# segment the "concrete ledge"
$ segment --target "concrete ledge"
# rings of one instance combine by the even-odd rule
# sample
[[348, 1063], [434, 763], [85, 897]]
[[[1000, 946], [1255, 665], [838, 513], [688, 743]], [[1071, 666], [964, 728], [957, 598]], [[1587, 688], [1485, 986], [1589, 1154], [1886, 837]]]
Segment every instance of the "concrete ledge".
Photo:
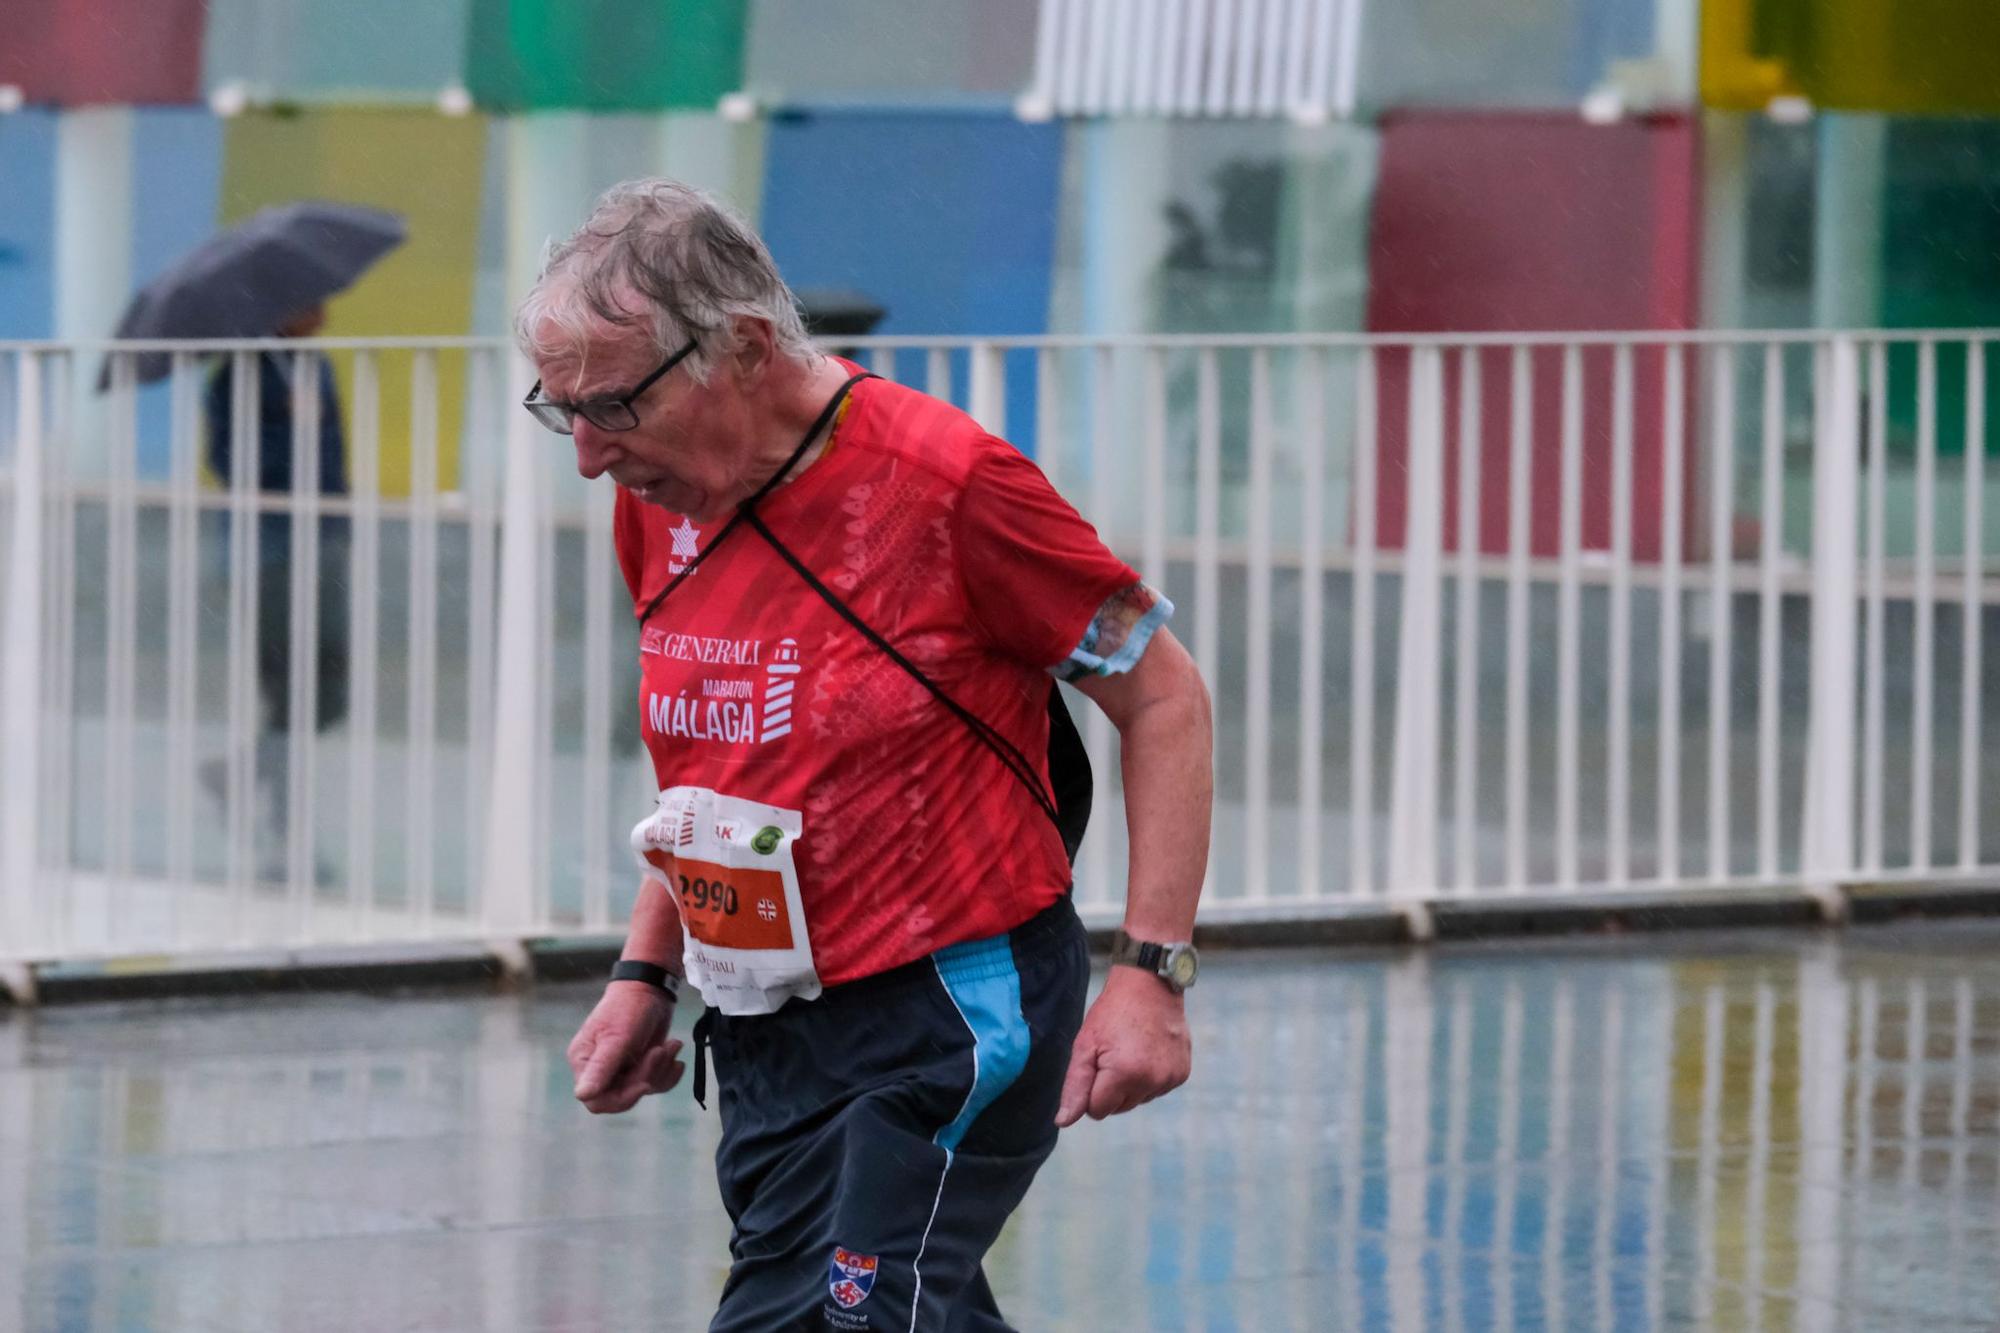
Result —
[[1977, 915], [2000, 915], [2000, 884], [1928, 884], [1856, 885], [1847, 890], [1849, 919], [1858, 924], [1883, 923], [1914, 918]]
[[1432, 906], [1438, 940], [1478, 939], [1505, 936], [1543, 936], [1588, 933], [1616, 933], [1815, 925], [1821, 921], [1821, 906], [1814, 898], [1801, 894], [1719, 894], [1709, 898], [1636, 897], [1580, 902], [1574, 900], [1518, 898], [1492, 902], [1443, 902]]
[[[1198, 938], [1205, 949], [1421, 945], [1427, 937], [1442, 941], [1809, 926], [1825, 923], [1828, 895], [1844, 903], [1847, 921], [1859, 926], [1927, 917], [2000, 916], [2000, 882], [1944, 881], [1846, 886], [1830, 895], [1793, 891], [1707, 891], [1682, 895], [1622, 895], [1583, 900], [1544, 897], [1431, 901], [1415, 914], [1405, 905], [1309, 905], [1293, 920], [1221, 912], [1201, 925]], [[497, 941], [441, 941], [397, 946], [345, 946], [185, 958], [153, 957], [35, 965], [9, 964], [0, 1003], [138, 1000], [171, 997], [369, 991], [437, 987], [501, 989], [518, 979], [559, 983], [602, 979], [619, 954], [622, 936], [596, 935]], [[1088, 929], [1094, 954], [1107, 952], [1113, 928], [1099, 921]]]

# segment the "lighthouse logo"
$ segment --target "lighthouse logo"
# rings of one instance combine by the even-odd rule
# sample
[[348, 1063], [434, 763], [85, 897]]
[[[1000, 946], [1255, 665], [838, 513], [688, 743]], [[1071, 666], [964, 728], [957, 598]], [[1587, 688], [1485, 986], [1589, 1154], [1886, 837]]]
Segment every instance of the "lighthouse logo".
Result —
[[798, 647], [795, 639], [787, 637], [780, 640], [765, 670], [765, 682], [760, 741], [768, 742], [790, 734], [796, 679], [801, 670]]

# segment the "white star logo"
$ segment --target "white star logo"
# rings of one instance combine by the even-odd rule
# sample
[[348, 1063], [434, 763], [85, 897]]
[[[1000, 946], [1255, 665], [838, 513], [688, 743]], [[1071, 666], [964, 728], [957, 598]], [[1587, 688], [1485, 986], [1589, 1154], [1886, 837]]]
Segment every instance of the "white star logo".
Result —
[[676, 560], [692, 560], [698, 556], [697, 544], [700, 533], [687, 518], [683, 517], [679, 526], [670, 530], [669, 534], [672, 540], [672, 558]]

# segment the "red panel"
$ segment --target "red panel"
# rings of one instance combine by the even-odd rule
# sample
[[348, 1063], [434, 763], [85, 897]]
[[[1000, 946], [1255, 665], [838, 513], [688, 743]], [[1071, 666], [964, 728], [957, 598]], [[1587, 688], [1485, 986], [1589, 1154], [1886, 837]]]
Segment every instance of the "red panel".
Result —
[[21, 87], [29, 101], [62, 105], [187, 103], [200, 101], [200, 64], [205, 8], [204, 0], [11, 0], [5, 7], [6, 34], [0, 41], [0, 82]]
[[[1696, 318], [1698, 145], [1695, 123], [1678, 115], [1592, 127], [1573, 115], [1441, 112], [1399, 114], [1386, 121], [1371, 233], [1369, 329], [1378, 332], [1586, 331], [1689, 328]], [[1533, 355], [1531, 546], [1538, 556], [1558, 553], [1561, 439], [1561, 351], [1551, 348]], [[1585, 549], [1609, 549], [1611, 517], [1612, 353], [1599, 349], [1584, 354], [1582, 533]], [[1646, 347], [1634, 357], [1634, 547], [1639, 559], [1655, 559], [1659, 550], [1663, 373], [1660, 351]], [[1495, 554], [1505, 551], [1512, 368], [1505, 352], [1482, 356], [1480, 549]], [[1380, 449], [1378, 528], [1384, 547], [1400, 547], [1406, 526], [1408, 356], [1389, 351], [1379, 359]], [[1447, 550], [1456, 548], [1458, 360], [1454, 355], [1447, 366], [1445, 497]], [[1693, 403], [1693, 365], [1688, 366], [1689, 406]]]

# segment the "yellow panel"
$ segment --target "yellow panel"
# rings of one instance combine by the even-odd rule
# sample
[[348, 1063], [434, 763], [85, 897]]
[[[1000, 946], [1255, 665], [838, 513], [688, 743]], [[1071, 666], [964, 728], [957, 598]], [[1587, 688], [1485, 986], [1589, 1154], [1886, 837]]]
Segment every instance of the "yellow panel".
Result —
[[1774, 96], [1794, 92], [1785, 64], [1755, 50], [1754, 23], [1758, 0], [1702, 0], [1700, 30], [1700, 94], [1703, 104], [1719, 109], [1762, 110]]
[[[272, 204], [309, 198], [364, 204], [399, 212], [409, 221], [409, 240], [329, 306], [328, 336], [462, 336], [471, 328], [486, 125], [480, 116], [447, 117], [423, 110], [329, 110], [290, 114], [249, 114], [229, 122], [224, 151], [222, 221], [229, 224]], [[406, 495], [410, 483], [411, 358], [396, 353], [381, 360], [381, 477], [384, 494]], [[454, 354], [439, 358], [439, 481], [444, 489], [455, 488], [464, 391], [464, 357]], [[351, 415], [350, 359], [337, 357], [344, 409]]]

